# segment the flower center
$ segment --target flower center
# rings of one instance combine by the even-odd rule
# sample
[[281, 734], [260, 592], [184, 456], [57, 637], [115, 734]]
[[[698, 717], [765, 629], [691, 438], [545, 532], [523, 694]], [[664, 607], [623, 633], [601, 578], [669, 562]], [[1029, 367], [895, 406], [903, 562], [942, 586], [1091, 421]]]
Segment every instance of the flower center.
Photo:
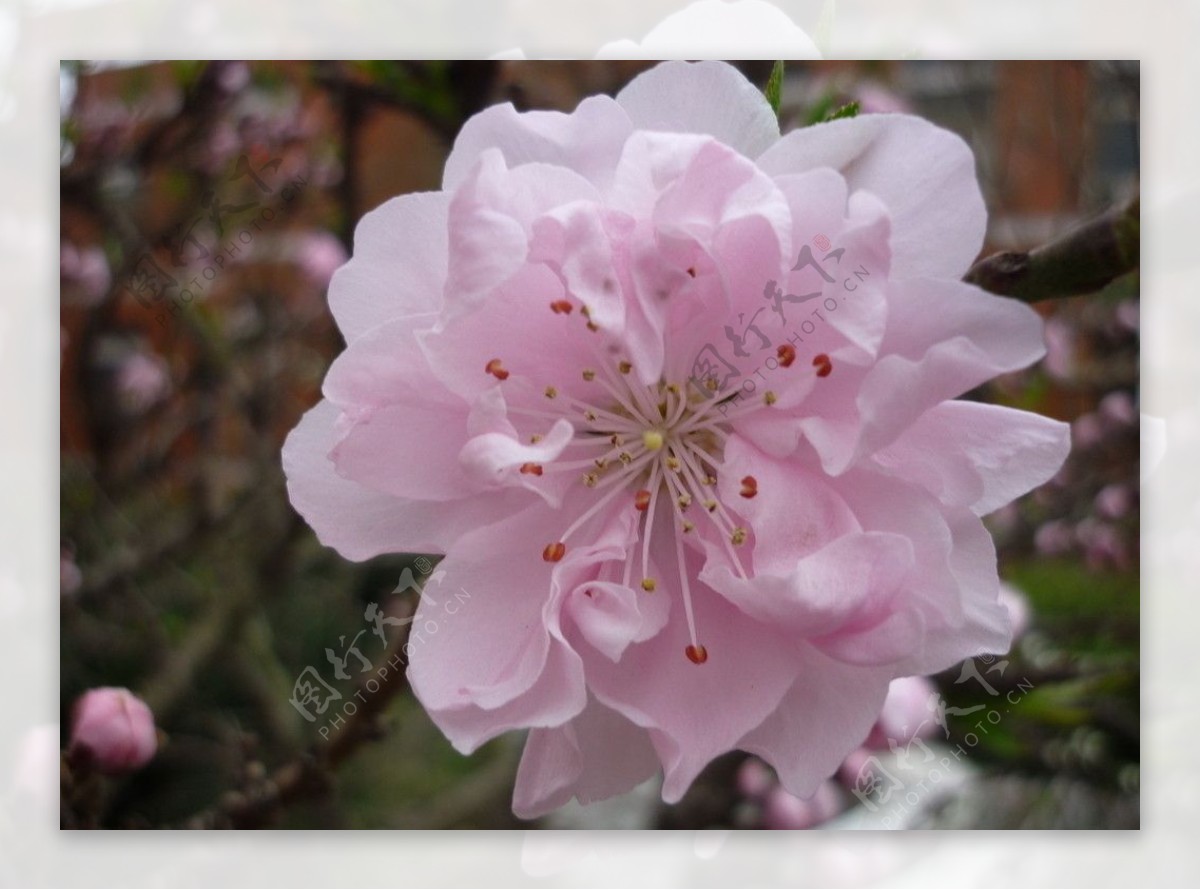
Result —
[[[543, 542], [542, 559], [553, 564], [565, 558], [572, 537], [613, 500], [627, 498], [639, 515], [641, 548], [628, 548], [620, 583], [628, 587], [637, 573], [642, 590], [652, 594], [659, 586], [650, 566], [650, 551], [659, 509], [665, 507], [671, 514], [678, 575], [690, 638], [684, 654], [696, 665], [707, 661], [707, 650], [698, 641], [684, 550], [684, 536], [695, 533], [699, 522], [707, 523], [719, 537], [735, 571], [744, 579], [747, 574], [736, 549], [747, 542], [748, 532], [720, 499], [717, 484], [723, 468], [723, 453], [733, 420], [770, 407], [778, 400], [771, 390], [754, 399], [735, 401], [735, 394], [716, 391], [715, 381], [708, 380], [704, 389], [693, 381], [678, 382], [663, 380], [648, 386], [639, 380], [630, 361], [606, 358], [581, 373], [595, 395], [571, 397], [550, 384], [543, 391], [549, 410], [510, 408], [510, 412], [543, 419], [569, 419], [577, 432], [558, 459], [549, 464], [526, 463], [519, 470], [524, 474], [578, 473], [582, 485], [596, 492], [596, 500], [565, 529], [557, 541]], [[758, 481], [751, 475], [739, 479], [739, 496], [749, 499], [758, 495]], [[503, 382], [509, 375], [500, 358], [489, 360], [483, 370]], [[796, 357], [791, 345], [780, 348], [780, 365], [787, 368]], [[550, 304], [554, 314], [570, 315], [571, 304], [564, 300]], [[586, 311], [581, 312], [591, 330], [596, 331]], [[535, 444], [542, 437], [535, 433], [529, 440]]]

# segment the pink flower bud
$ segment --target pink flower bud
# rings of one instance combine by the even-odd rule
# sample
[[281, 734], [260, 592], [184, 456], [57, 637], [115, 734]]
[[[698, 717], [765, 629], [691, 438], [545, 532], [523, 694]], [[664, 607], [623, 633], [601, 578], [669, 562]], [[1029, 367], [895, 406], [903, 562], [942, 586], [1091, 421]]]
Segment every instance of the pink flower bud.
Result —
[[148, 706], [126, 689], [106, 687], [91, 690], [84, 694], [75, 705], [69, 753], [105, 773], [118, 773], [135, 770], [145, 765], [155, 755], [157, 744], [154, 717]]
[[775, 784], [775, 778], [769, 768], [759, 759], [751, 757], [744, 762], [739, 769], [737, 776], [737, 788], [743, 796], [750, 799], [757, 799], [766, 794]]
[[835, 782], [827, 780], [817, 790], [811, 799], [803, 800], [794, 796], [779, 786], [768, 793], [763, 812], [763, 827], [772, 830], [799, 830], [808, 829], [827, 821], [842, 810], [842, 801]]
[[1001, 582], [999, 600], [1009, 613], [1012, 624], [1014, 640], [1022, 636], [1029, 627], [1031, 614], [1031, 607], [1028, 600], [1022, 592], [1007, 584]]
[[922, 676], [899, 678], [892, 680], [881, 712], [866, 742], [869, 747], [885, 750], [889, 747], [889, 740], [901, 745], [908, 744], [915, 736], [927, 737], [936, 727], [930, 702], [936, 702], [937, 690], [932, 681]]

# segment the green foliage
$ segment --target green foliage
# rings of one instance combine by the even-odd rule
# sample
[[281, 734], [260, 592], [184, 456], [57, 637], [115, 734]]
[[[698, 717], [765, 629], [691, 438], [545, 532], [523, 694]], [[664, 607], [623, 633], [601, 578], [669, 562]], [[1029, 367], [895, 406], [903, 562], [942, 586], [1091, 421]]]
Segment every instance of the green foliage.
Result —
[[766, 98], [778, 119], [781, 102], [781, 94], [785, 65], [784, 61], [778, 59], [774, 64], [764, 92]]

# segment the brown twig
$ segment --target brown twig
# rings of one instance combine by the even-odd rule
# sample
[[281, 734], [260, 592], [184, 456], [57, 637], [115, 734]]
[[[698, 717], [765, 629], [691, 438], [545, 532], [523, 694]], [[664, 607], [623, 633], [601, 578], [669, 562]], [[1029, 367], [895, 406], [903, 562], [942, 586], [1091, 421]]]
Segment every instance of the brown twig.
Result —
[[975, 264], [964, 277], [964, 281], [977, 285], [990, 292], [1028, 302], [1081, 295], [1098, 291], [1119, 277], [1136, 269], [1140, 260], [1140, 199], [1135, 197], [1130, 203], [1084, 224], [1043, 246], [1028, 252], [1004, 252], [995, 254]]
[[[260, 828], [271, 823], [282, 807], [297, 800], [324, 795], [331, 789], [333, 771], [363, 743], [383, 737], [380, 715], [394, 697], [407, 688], [405, 672], [394, 665], [402, 660], [409, 633], [406, 628], [392, 640], [383, 657], [393, 669], [381, 676], [381, 671], [373, 671], [360, 681], [351, 697], [357, 704], [355, 712], [347, 715], [342, 725], [301, 755], [243, 789], [227, 792], [215, 806], [192, 817], [184, 827], [195, 829], [235, 829]], [[372, 692], [370, 683], [377, 683]]]

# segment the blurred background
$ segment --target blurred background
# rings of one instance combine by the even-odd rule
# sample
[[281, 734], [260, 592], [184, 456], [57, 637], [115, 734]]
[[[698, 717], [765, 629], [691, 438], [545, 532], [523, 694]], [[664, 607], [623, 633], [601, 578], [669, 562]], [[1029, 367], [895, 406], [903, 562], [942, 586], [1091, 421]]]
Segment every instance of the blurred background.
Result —
[[[325, 369], [344, 346], [324, 303], [328, 279], [349, 253], [354, 225], [366, 211], [398, 193], [439, 188], [443, 161], [462, 121], [492, 102], [569, 110], [585, 95], [619, 90], [646, 62], [451, 62], [62, 64], [61, 71], [61, 713], [66, 748], [76, 700], [92, 687], [127, 687], [149, 704], [158, 728], [158, 754], [143, 768], [104, 778], [64, 760], [62, 822], [67, 827], [529, 828], [511, 815], [510, 798], [521, 738], [501, 738], [467, 759], [454, 752], [411, 697], [401, 692], [338, 757], [337, 769], [295, 769], [323, 739], [324, 719], [307, 720], [299, 690], [306, 681], [352, 700], [360, 659], [378, 665], [386, 652], [363, 613], [373, 602], [394, 617], [414, 596], [392, 592], [431, 565], [414, 553], [352, 565], [319, 544], [288, 503], [278, 459], [283, 438], [318, 397]], [[790, 800], [759, 761], [733, 754], [714, 764], [679, 805], [664, 808], [652, 787], [599, 807], [567, 809], [543, 821], [549, 827], [792, 828], [823, 826], [1128, 828], [1139, 826], [1139, 537], [1138, 284], [1135, 274], [1096, 295], [1046, 303], [1048, 357], [1032, 369], [1000, 379], [972, 396], [1072, 422], [1074, 451], [1055, 481], [991, 517], [1011, 606], [1026, 628], [1009, 657], [976, 661], [899, 691], [864, 750], [811, 803]], [[1029, 248], [1137, 194], [1139, 163], [1139, 73], [1137, 63], [1039, 62], [789, 63], [781, 113], [784, 129], [819, 121], [854, 100], [862, 113], [912, 111], [960, 133], [974, 149], [991, 217], [986, 251]], [[766, 84], [770, 63], [740, 63], [753, 82]]]

